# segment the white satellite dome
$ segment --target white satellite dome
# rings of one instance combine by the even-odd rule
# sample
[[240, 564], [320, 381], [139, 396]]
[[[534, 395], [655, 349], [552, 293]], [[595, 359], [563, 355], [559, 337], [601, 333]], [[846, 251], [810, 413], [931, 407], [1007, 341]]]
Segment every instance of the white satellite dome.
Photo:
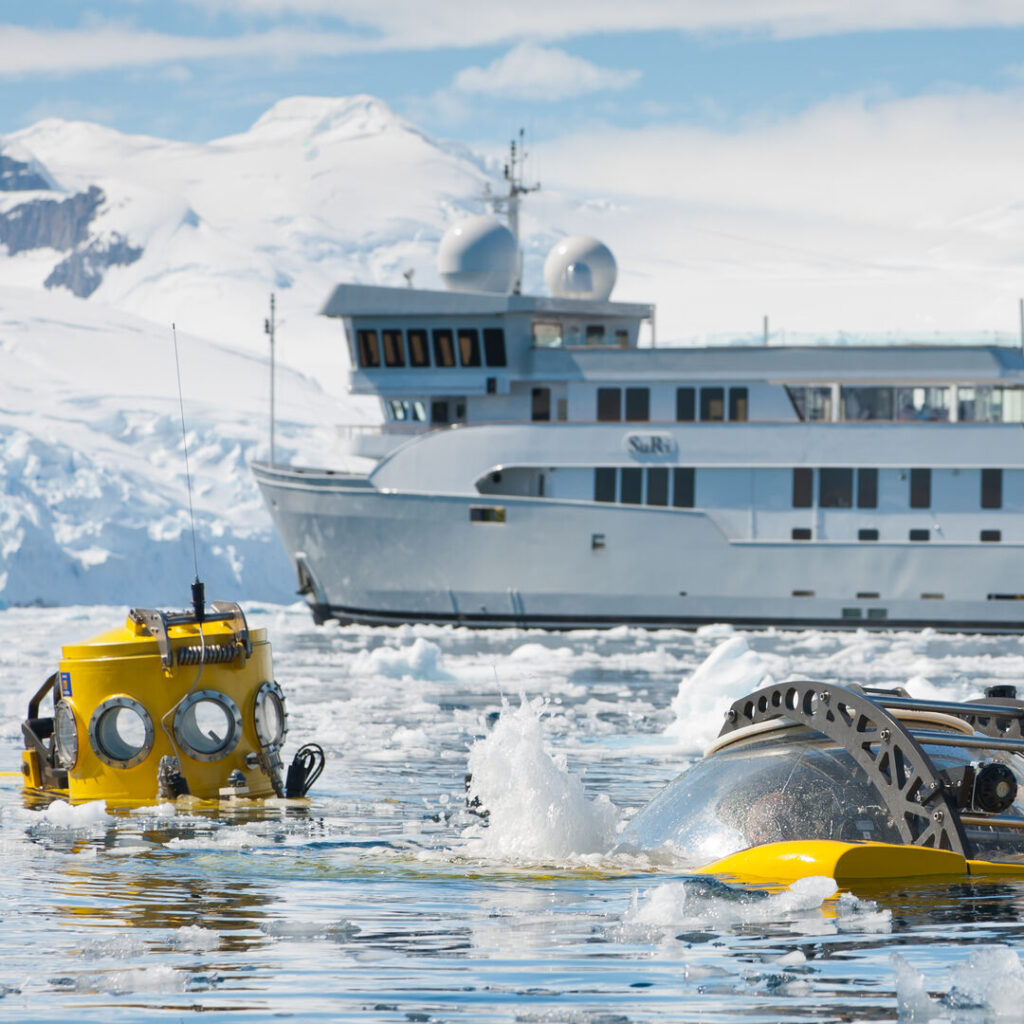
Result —
[[594, 299], [604, 301], [609, 298], [616, 282], [617, 268], [614, 256], [606, 245], [593, 237], [585, 236], [572, 236], [557, 243], [547, 257], [544, 268], [544, 278], [550, 294], [557, 297]]
[[443, 235], [438, 254], [438, 270], [447, 288], [456, 291], [508, 293], [512, 290], [518, 270], [518, 247], [512, 231], [492, 217], [476, 216], [457, 222]]

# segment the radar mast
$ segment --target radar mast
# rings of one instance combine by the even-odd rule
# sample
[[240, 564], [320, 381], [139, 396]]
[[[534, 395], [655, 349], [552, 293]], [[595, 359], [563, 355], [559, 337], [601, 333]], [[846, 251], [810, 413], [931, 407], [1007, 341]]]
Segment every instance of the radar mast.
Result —
[[523, 256], [519, 241], [519, 208], [520, 196], [539, 190], [541, 186], [539, 182], [529, 185], [524, 182], [525, 161], [527, 156], [524, 139], [524, 129], [520, 128], [518, 135], [518, 141], [514, 138], [510, 141], [509, 156], [504, 166], [503, 176], [508, 185], [508, 195], [498, 196], [491, 194], [489, 187], [485, 187], [484, 197], [496, 213], [505, 213], [509, 227], [517, 246], [517, 270], [513, 290], [514, 294], [521, 294]]

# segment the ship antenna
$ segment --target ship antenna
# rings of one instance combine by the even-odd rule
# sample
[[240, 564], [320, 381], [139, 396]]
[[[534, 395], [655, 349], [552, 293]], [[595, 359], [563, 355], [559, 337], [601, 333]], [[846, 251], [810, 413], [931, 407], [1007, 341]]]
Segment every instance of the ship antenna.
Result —
[[483, 198], [485, 202], [490, 203], [496, 212], [505, 212], [509, 228], [515, 240], [517, 248], [517, 274], [513, 289], [514, 294], [521, 294], [523, 262], [522, 250], [519, 246], [519, 211], [520, 197], [531, 192], [538, 191], [541, 186], [539, 182], [527, 186], [524, 181], [524, 175], [526, 156], [524, 129], [520, 128], [518, 135], [518, 145], [515, 137], [510, 141], [509, 156], [503, 168], [503, 176], [508, 185], [508, 193], [503, 196], [495, 196], [491, 194], [489, 186], [485, 186]]
[[172, 322], [172, 334], [174, 346], [179, 406], [183, 442], [189, 509], [195, 576], [191, 587], [192, 593], [193, 609], [197, 622], [202, 623], [205, 617], [205, 588], [199, 577], [197, 545], [192, 489], [183, 403], [176, 325]]

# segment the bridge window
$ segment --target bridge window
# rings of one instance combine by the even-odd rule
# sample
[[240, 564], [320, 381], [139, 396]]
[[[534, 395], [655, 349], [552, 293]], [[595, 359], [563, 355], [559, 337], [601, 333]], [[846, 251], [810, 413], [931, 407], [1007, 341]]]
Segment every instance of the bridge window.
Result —
[[358, 330], [357, 335], [357, 343], [360, 367], [380, 367], [380, 353], [377, 330]]
[[552, 321], [533, 321], [532, 328], [533, 345], [537, 347], [558, 347], [563, 345], [563, 326], [560, 322]]
[[692, 387], [679, 387], [676, 392], [676, 420], [680, 422], [693, 422], [695, 419], [695, 389]]
[[476, 329], [468, 328], [458, 329], [457, 336], [460, 362], [463, 367], [476, 367], [481, 365], [479, 338], [479, 333]]
[[748, 421], [748, 389], [745, 387], [734, 387], [729, 389], [729, 421]]
[[649, 421], [649, 405], [650, 389], [646, 388], [625, 388], [625, 421]]
[[787, 386], [786, 389], [797, 416], [802, 421], [830, 421], [832, 417], [832, 392], [830, 387], [793, 387]]
[[931, 500], [931, 469], [910, 469], [910, 508], [930, 508]]
[[430, 366], [430, 356], [426, 330], [420, 329], [410, 329], [407, 333], [410, 365], [414, 367], [425, 367]]
[[382, 336], [385, 364], [389, 367], [405, 367], [405, 357], [403, 336], [401, 330], [383, 330]]
[[604, 325], [587, 324], [586, 328], [585, 337], [586, 345], [591, 346], [599, 346], [605, 344], [605, 329]]
[[434, 329], [433, 334], [434, 358], [435, 366], [443, 368], [449, 368], [456, 366], [453, 333], [450, 329]]
[[987, 509], [998, 509], [1002, 507], [1002, 469], [982, 469], [981, 474], [981, 507]]
[[842, 419], [847, 420], [893, 420], [893, 389], [874, 387], [842, 387], [841, 392], [841, 401]]
[[601, 422], [621, 421], [621, 388], [597, 388], [597, 420]]
[[701, 421], [724, 421], [725, 416], [724, 397], [724, 389], [720, 387], [701, 388], [700, 397], [700, 415]]
[[507, 366], [504, 330], [500, 328], [485, 328], [483, 332], [484, 353], [487, 366], [492, 367], [503, 367]]

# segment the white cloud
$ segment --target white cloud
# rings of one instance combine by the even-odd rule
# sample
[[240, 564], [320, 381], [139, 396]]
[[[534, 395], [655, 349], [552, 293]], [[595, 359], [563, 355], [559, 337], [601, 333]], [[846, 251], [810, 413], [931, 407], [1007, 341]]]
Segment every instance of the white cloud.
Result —
[[473, 66], [464, 69], [456, 75], [452, 86], [455, 91], [467, 94], [482, 94], [516, 99], [556, 101], [605, 90], [621, 90], [635, 84], [641, 76], [641, 72], [600, 67], [587, 60], [570, 54], [560, 49], [541, 46], [531, 41], [519, 44], [485, 67]]
[[373, 52], [455, 49], [541, 40], [549, 42], [587, 35], [660, 31], [761, 33], [779, 38], [904, 29], [1024, 25], [1024, 6], [1017, 0], [869, 0], [842, 5], [834, 0], [623, 0], [519, 0], [514, 4], [486, 0], [267, 0], [177, 0], [179, 5], [232, 11], [250, 19], [300, 16], [302, 29], [276, 27], [229, 36], [179, 35], [86, 19], [78, 29], [42, 29], [0, 24], [0, 78], [12, 79], [34, 74], [61, 76], [77, 72], [193, 61], [253, 57], [288, 59]]
[[957, 28], [1024, 24], [1024, 12], [1018, 0], [859, 0], [855, 3], [840, 3], [835, 0], [630, 0], [563, 0], [555, 5], [546, 0], [518, 0], [513, 4], [489, 0], [323, 0], [187, 0], [210, 7], [263, 16], [290, 14], [330, 17], [371, 30], [397, 48], [467, 47], [529, 39], [567, 39], [588, 33], [676, 30], [688, 32], [757, 31], [780, 37], [794, 37], [914, 28]]

